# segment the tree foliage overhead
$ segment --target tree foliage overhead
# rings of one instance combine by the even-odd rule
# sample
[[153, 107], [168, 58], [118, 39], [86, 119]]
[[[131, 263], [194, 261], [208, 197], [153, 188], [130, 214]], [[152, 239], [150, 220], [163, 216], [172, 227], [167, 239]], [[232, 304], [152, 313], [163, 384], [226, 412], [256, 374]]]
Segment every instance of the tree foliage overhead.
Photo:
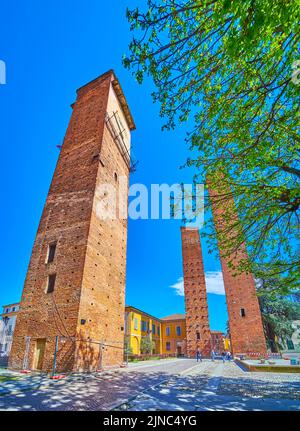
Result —
[[[300, 146], [299, 128], [300, 108], [298, 71], [293, 69], [296, 60], [300, 60], [300, 0], [177, 0], [161, 1], [148, 0], [141, 9], [128, 10], [127, 14], [134, 36], [130, 46], [130, 54], [123, 59], [125, 67], [131, 68], [139, 83], [149, 74], [157, 87], [152, 98], [160, 103], [161, 115], [166, 118], [165, 129], [173, 129], [180, 123], [188, 121], [189, 130], [186, 140], [192, 153], [186, 165], [197, 167], [201, 181], [207, 174], [212, 188], [218, 191], [219, 199], [214, 203], [226, 208], [226, 201], [232, 193], [240, 220], [238, 230], [236, 225], [237, 221], [229, 212], [225, 217], [227, 221], [219, 234], [219, 242], [223, 256], [230, 256], [246, 241], [250, 258], [241, 262], [239, 270], [257, 270], [261, 262], [276, 274], [281, 272], [286, 278], [286, 283], [292, 287], [299, 281], [299, 256], [298, 252], [300, 192], [299, 188], [300, 168], [299, 164]], [[212, 224], [208, 223], [210, 237], [214, 236]]]

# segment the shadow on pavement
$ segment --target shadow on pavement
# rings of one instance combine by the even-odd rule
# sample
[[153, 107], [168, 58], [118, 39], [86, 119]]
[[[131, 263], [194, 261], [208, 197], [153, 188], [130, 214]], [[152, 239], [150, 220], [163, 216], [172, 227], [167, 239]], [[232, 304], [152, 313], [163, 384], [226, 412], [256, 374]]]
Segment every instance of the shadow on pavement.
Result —
[[113, 372], [111, 373], [97, 376], [93, 375], [85, 375], [70, 376], [64, 381], [62, 380], [54, 382], [50, 385], [42, 386], [39, 389], [21, 392], [14, 395], [0, 395], [0, 410], [39, 410], [43, 411], [50, 410], [108, 410], [132, 397], [137, 395], [150, 386], [157, 384], [165, 380], [168, 374], [163, 372], [141, 373], [130, 372], [126, 373]]
[[[214, 365], [196, 371], [196, 374], [184, 375], [178, 375], [175, 371], [149, 369], [145, 371], [137, 370], [114, 371], [100, 375], [77, 375], [69, 376], [66, 380], [56, 381], [34, 390], [26, 391], [13, 395], [0, 395], [0, 410], [38, 410], [42, 411], [53, 410], [93, 410], [103, 411], [112, 409], [138, 411], [153, 411], [166, 410], [170, 411], [217, 410], [300, 410], [300, 378], [288, 375], [284, 376], [267, 376], [261, 377], [242, 372], [235, 367], [225, 368], [226, 375], [216, 376], [213, 369]], [[231, 376], [236, 372], [241, 375]]]

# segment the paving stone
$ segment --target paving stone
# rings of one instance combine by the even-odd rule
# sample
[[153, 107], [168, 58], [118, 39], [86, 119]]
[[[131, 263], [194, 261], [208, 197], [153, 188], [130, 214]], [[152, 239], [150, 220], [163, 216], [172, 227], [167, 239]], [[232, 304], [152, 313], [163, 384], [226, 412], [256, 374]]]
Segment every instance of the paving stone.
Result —
[[[198, 367], [194, 368], [195, 360], [182, 360], [170, 367], [163, 362], [154, 368], [150, 366], [141, 370], [134, 369], [130, 370], [125, 369], [109, 374], [71, 376], [63, 381], [58, 381], [46, 386], [42, 385], [34, 390], [28, 390], [12, 395], [0, 395], [0, 410], [101, 410], [140, 411], [157, 411], [166, 410], [171, 411], [246, 410], [300, 410], [300, 374], [256, 373], [245, 372], [233, 363], [207, 362]], [[23, 380], [30, 381], [26, 375]]]

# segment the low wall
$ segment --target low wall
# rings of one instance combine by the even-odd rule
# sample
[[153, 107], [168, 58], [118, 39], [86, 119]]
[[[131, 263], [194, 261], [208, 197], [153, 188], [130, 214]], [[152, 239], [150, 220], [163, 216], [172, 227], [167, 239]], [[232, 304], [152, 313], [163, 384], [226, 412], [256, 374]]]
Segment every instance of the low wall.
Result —
[[246, 362], [239, 359], [235, 359], [235, 363], [242, 367], [241, 368], [245, 369], [250, 372], [268, 372], [289, 373], [300, 373], [300, 366], [296, 366], [272, 365], [268, 365], [250, 364]]

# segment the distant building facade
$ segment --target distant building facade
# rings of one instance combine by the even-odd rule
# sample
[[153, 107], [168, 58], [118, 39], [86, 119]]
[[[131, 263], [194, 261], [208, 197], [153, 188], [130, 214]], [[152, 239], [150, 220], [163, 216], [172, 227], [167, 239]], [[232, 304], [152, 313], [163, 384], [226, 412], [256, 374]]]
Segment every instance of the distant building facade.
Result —
[[290, 324], [292, 324], [293, 332], [291, 336], [287, 338], [283, 339], [280, 340], [284, 347], [284, 348], [288, 350], [300, 352], [300, 320], [295, 320]]
[[186, 355], [186, 319], [184, 314], [174, 314], [161, 319], [162, 325], [162, 353], [165, 354], [172, 353], [170, 354], [175, 354], [178, 356]]
[[224, 342], [224, 336], [222, 332], [220, 331], [211, 330], [211, 342], [212, 350], [213, 350], [218, 353], [223, 353], [221, 352], [225, 349]]
[[296, 320], [292, 322], [292, 324], [294, 331], [291, 337], [292, 345], [294, 349], [295, 350], [300, 351], [300, 320]]
[[224, 335], [223, 342], [224, 343], [224, 347], [225, 351], [231, 352], [232, 351], [231, 347], [231, 343], [230, 339], [228, 335]]
[[[151, 342], [152, 348], [151, 354], [164, 355], [168, 355], [187, 356], [187, 344], [186, 319], [185, 314], [175, 314], [162, 318], [155, 317], [147, 313], [132, 306], [126, 306], [125, 313], [125, 342], [128, 352], [133, 355], [139, 355], [143, 354], [143, 341], [146, 337]], [[211, 331], [210, 345], [215, 351], [220, 353], [224, 350], [230, 350], [230, 344], [229, 339], [224, 337], [224, 334], [220, 331]]]
[[0, 321], [0, 356], [9, 356], [11, 348], [14, 330], [15, 328], [16, 320], [19, 309], [19, 303], [14, 303], [7, 305], [3, 306], [3, 310], [0, 316], [1, 320]]
[[143, 343], [143, 339], [148, 338], [152, 343], [153, 348], [151, 354], [161, 354], [162, 350], [161, 341], [161, 320], [143, 311], [131, 306], [126, 306], [125, 311], [125, 343], [127, 343], [128, 350], [135, 355], [140, 355], [142, 351]]

